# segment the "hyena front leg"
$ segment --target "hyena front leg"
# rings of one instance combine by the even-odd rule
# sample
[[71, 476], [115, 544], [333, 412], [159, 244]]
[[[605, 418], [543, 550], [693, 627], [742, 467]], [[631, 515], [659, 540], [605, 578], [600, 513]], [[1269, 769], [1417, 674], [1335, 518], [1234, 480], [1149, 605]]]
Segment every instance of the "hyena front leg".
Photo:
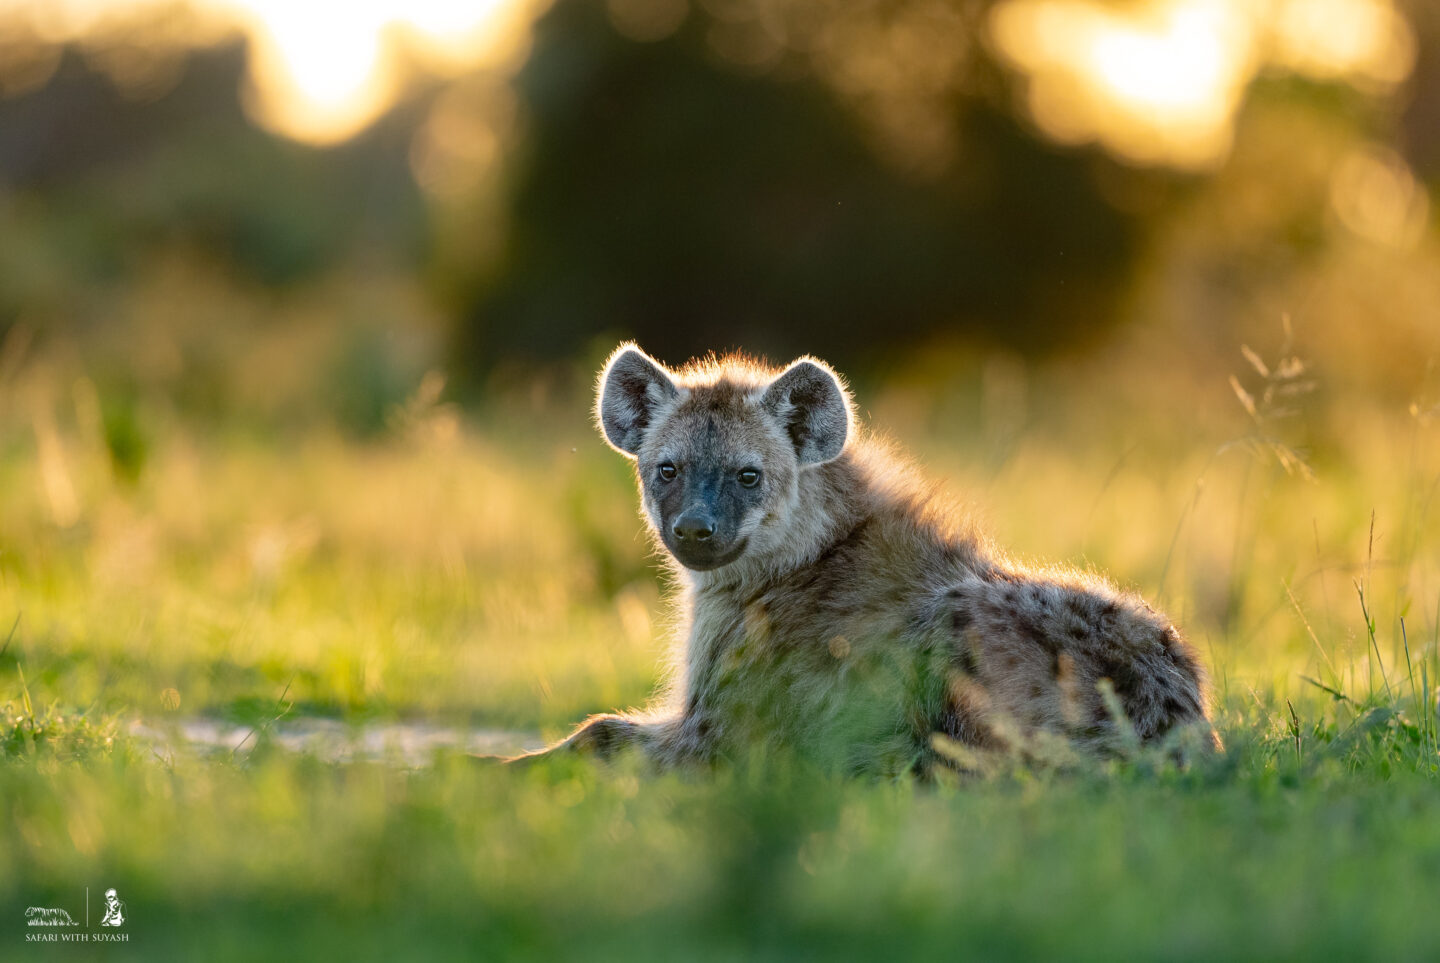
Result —
[[601, 714], [590, 717], [565, 739], [551, 747], [507, 760], [511, 762], [529, 761], [556, 754], [587, 755], [608, 760], [629, 749], [637, 750], [650, 760], [665, 765], [673, 765], [695, 755], [686, 736], [686, 729], [681, 718], [639, 718], [616, 714]]
[[540, 750], [519, 755], [505, 761], [513, 763], [527, 762], [550, 756], [584, 754], [606, 759], [611, 758], [621, 751], [642, 741], [642, 724], [636, 721], [617, 714], [600, 714], [591, 717], [584, 722], [569, 736], [560, 742]]
[[621, 751], [642, 741], [643, 733], [641, 724], [624, 716], [615, 714], [601, 714], [590, 717], [568, 737], [556, 747], [554, 751], [589, 753], [605, 759], [611, 758]]

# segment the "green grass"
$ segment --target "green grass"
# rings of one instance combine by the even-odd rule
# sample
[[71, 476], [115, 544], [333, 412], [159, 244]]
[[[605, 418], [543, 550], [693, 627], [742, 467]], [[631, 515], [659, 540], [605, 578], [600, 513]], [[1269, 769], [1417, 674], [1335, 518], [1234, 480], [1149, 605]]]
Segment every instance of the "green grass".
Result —
[[[278, 749], [267, 726], [307, 714], [367, 725], [410, 719], [556, 736], [587, 713], [643, 703], [657, 681], [669, 615], [636, 514], [628, 467], [592, 436], [580, 390], [543, 402], [498, 401], [463, 423], [442, 407], [407, 406], [384, 436], [362, 443], [313, 427], [271, 439], [136, 404], [119, 464], [84, 393], [10, 386], [0, 429], [0, 958], [528, 958], [1065, 957], [1099, 959], [1435, 958], [1434, 894], [1440, 890], [1440, 779], [1435, 706], [1440, 615], [1437, 425], [1409, 411], [1354, 397], [1322, 397], [1293, 420], [1263, 406], [1265, 380], [1248, 379], [1253, 420], [1220, 378], [1182, 389], [1170, 371], [1109, 378], [1113, 357], [1094, 371], [1057, 367], [1004, 389], [994, 373], [941, 388], [903, 377], [861, 389], [862, 406], [955, 494], [974, 501], [998, 540], [1018, 555], [1096, 567], [1163, 603], [1213, 664], [1226, 754], [1181, 772], [1145, 755], [1051, 769], [1000, 762], [989, 773], [922, 783], [841, 779], [772, 758], [718, 771], [667, 774], [562, 761], [518, 771], [447, 753], [416, 769], [396, 761], [338, 763]], [[26, 946], [25, 906], [81, 907], [111, 885], [127, 900], [129, 944]], [[130, 734], [137, 721], [159, 729], [198, 715], [256, 727], [255, 750], [237, 754], [161, 749]], [[1282, 465], [1304, 456], [1315, 480]]]

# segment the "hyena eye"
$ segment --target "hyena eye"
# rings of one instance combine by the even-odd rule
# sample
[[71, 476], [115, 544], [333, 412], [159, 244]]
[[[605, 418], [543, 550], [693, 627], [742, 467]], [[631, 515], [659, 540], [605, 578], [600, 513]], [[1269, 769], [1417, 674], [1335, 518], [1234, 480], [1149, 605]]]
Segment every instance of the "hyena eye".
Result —
[[742, 486], [748, 488], [752, 488], [756, 486], [760, 479], [760, 471], [753, 468], [748, 468], [741, 470], [738, 474], [738, 479]]
[[677, 474], [677, 468], [671, 463], [666, 462], [659, 466], [659, 474], [662, 480], [669, 481], [673, 480]]

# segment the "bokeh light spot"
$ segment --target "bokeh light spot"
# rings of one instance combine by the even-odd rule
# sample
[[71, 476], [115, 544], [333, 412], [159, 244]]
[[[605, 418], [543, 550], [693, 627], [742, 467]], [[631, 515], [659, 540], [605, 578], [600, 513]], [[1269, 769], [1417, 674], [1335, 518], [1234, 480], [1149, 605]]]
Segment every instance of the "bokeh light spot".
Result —
[[1232, 0], [1172, 0], [1119, 6], [1083, 0], [1004, 0], [990, 16], [991, 39], [998, 53], [1029, 77], [1028, 106], [1033, 120], [1050, 137], [1068, 143], [1096, 142], [1134, 162], [1196, 168], [1212, 166], [1226, 157], [1232, 140], [1234, 119], [1246, 87], [1264, 65], [1270, 62], [1304, 75], [1348, 82], [1366, 88], [1393, 86], [1408, 77], [1414, 61], [1414, 38], [1401, 16], [1384, 0], [1305, 0], [1276, 4], [1254, 4]]

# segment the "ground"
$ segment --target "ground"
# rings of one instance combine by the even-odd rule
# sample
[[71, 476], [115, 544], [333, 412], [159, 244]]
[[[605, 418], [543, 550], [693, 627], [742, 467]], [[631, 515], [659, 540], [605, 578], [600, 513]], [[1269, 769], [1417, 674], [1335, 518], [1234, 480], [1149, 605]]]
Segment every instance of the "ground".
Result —
[[[865, 417], [888, 431], [1016, 555], [1101, 569], [1165, 607], [1213, 665], [1225, 754], [1182, 771], [1147, 755], [1053, 768], [996, 763], [931, 784], [847, 779], [766, 757], [715, 772], [664, 775], [563, 760], [517, 772], [453, 751], [327, 755], [286, 748], [281, 736], [300, 719], [330, 719], [361, 734], [401, 723], [497, 733], [517, 747], [557, 736], [588, 713], [643, 704], [658, 679], [668, 616], [625, 464], [592, 433], [582, 384], [550, 396], [496, 399], [463, 417], [439, 404], [399, 410], [382, 436], [359, 440], [313, 426], [277, 434], [141, 410], [142, 453], [127, 463], [65, 390], [0, 417], [0, 958], [40, 958], [734, 958], [857, 957], [1434, 958], [1440, 951], [1432, 906], [1440, 875], [1435, 687], [1440, 529], [1429, 514], [1440, 473], [1439, 428], [1421, 405], [1332, 395], [1287, 421], [1263, 407], [1264, 380], [1239, 366], [1254, 418], [1223, 379], [1201, 382], [1179, 401], [1152, 402], [1177, 387], [1166, 374], [1123, 382], [1070, 369], [1021, 377], [1008, 367], [950, 389], [900, 378], [856, 388]], [[126, 944], [26, 945], [25, 907], [81, 908], [111, 886], [127, 901]], [[184, 743], [196, 719], [229, 724], [249, 736], [236, 752]]]

